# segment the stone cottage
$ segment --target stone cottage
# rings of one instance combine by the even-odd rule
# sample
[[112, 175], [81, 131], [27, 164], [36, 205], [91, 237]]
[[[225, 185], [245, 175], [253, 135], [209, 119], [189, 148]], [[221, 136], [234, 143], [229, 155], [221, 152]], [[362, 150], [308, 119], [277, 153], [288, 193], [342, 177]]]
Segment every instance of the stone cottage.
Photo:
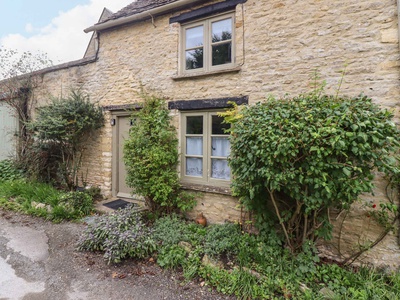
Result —
[[[349, 95], [364, 93], [383, 106], [394, 110], [399, 118], [400, 74], [400, 54], [398, 42], [398, 6], [395, 0], [346, 0], [338, 1], [318, 0], [216, 0], [212, 1], [184, 0], [139, 0], [113, 14], [105, 10], [99, 22], [84, 30], [94, 34], [84, 59], [42, 70], [41, 82], [36, 91], [38, 103], [43, 103], [49, 93], [56, 96], [65, 93], [72, 87], [80, 87], [88, 93], [93, 101], [98, 101], [104, 109], [107, 122], [99, 137], [88, 149], [84, 167], [88, 170], [88, 183], [99, 186], [106, 196], [130, 197], [131, 192], [125, 183], [125, 169], [122, 158], [122, 146], [130, 126], [129, 116], [141, 100], [140, 90], [168, 99], [169, 108], [179, 135], [181, 156], [180, 173], [181, 183], [185, 188], [200, 192], [201, 196], [193, 213], [203, 211], [210, 222], [235, 221], [241, 219], [241, 211], [236, 200], [229, 195], [230, 172], [226, 159], [229, 153], [229, 144], [217, 113], [228, 106], [228, 100], [241, 104], [251, 104], [264, 99], [270, 94], [281, 96], [288, 93], [294, 95], [309, 91], [310, 78], [316, 69], [327, 84], [328, 90], [335, 91], [345, 69], [344, 81], [341, 86], [341, 93]], [[370, 260], [400, 267], [400, 252], [396, 236], [392, 234], [369, 256]], [[378, 191], [384, 188], [382, 183], [377, 190], [377, 201], [385, 196]], [[364, 227], [361, 220], [357, 229]]]

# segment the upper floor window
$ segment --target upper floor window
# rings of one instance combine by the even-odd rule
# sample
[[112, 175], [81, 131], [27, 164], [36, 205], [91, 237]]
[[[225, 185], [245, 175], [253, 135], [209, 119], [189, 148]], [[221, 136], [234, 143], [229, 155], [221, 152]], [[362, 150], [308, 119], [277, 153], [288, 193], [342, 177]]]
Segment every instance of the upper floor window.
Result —
[[234, 67], [234, 61], [234, 14], [230, 13], [196, 22], [188, 24], [182, 26], [181, 55], [181, 69], [182, 73], [201, 72], [209, 72]]

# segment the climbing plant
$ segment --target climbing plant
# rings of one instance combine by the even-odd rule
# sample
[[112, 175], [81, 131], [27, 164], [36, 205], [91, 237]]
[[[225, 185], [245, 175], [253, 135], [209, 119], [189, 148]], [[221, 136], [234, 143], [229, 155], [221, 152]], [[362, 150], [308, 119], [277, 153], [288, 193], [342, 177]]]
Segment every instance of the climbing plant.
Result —
[[193, 207], [194, 203], [193, 197], [188, 194], [181, 191], [177, 169], [178, 162], [179, 158], [178, 153], [178, 141], [175, 127], [171, 123], [171, 118], [164, 100], [155, 97], [144, 95], [143, 107], [132, 116], [132, 126], [130, 130], [129, 139], [125, 141], [124, 150], [124, 159], [127, 170], [127, 177], [126, 181], [129, 187], [133, 188], [134, 192], [144, 197], [148, 208], [152, 211], [162, 213], [164, 212], [169, 213], [177, 210], [184, 211]]

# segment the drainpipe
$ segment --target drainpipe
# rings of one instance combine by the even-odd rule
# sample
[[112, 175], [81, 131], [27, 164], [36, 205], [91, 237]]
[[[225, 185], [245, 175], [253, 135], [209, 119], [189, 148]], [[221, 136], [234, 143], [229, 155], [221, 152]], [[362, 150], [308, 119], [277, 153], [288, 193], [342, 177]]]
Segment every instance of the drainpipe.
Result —
[[399, 45], [400, 48], [400, 0], [397, 0], [397, 13], [398, 29]]
[[196, 2], [199, 2], [199, 0], [178, 0], [178, 1], [168, 4], [151, 9], [137, 14], [108, 21], [104, 23], [96, 24], [92, 26], [84, 29], [85, 34], [86, 33], [94, 31], [99, 31], [111, 28], [117, 26], [125, 25], [125, 24], [141, 20], [174, 10], [174, 9], [193, 4]]

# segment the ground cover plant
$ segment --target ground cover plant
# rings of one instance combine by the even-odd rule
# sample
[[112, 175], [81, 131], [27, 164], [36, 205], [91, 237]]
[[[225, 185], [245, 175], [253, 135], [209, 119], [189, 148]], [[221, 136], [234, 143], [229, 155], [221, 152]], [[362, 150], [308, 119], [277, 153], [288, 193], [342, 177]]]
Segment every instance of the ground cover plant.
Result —
[[42, 217], [57, 222], [64, 220], [69, 220], [78, 219], [89, 214], [93, 211], [93, 198], [88, 192], [66, 192], [58, 190], [49, 184], [31, 181], [24, 177], [23, 172], [15, 167], [14, 162], [5, 160], [0, 162], [0, 171], [2, 171], [0, 177], [0, 207]]
[[304, 243], [302, 252], [295, 256], [286, 248], [282, 247], [283, 242], [278, 235], [253, 235], [242, 232], [238, 224], [228, 223], [204, 227], [174, 215], [160, 218], [149, 228], [130, 207], [111, 216], [103, 216], [101, 220], [90, 226], [80, 240], [79, 249], [105, 252], [105, 258], [111, 262], [130, 257], [139, 258], [153, 256], [160, 266], [182, 272], [185, 280], [196, 280], [225, 294], [235, 295], [240, 299], [400, 299], [400, 276], [398, 272], [381, 270], [365, 267], [344, 267], [329, 261], [321, 261], [312, 242]]

